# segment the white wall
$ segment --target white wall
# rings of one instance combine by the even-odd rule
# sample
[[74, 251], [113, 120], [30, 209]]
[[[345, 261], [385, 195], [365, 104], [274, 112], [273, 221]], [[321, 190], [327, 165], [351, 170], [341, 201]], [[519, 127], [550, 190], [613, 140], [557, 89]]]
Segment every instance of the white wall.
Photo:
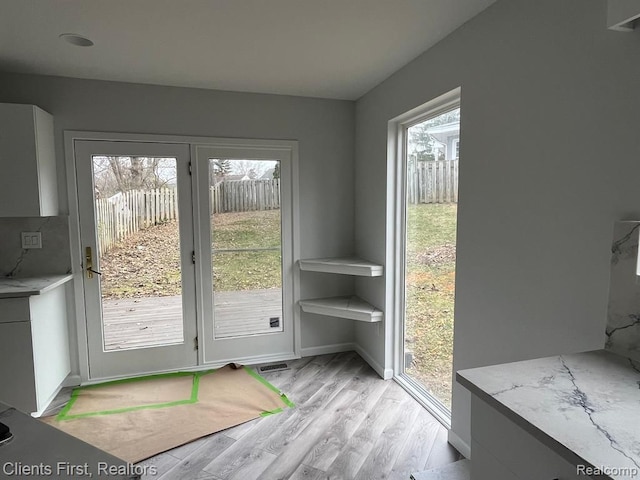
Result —
[[[501, 0], [358, 100], [356, 110], [356, 249], [361, 255], [387, 264], [385, 252], [389, 232], [386, 191], [387, 121], [460, 85], [462, 89], [460, 189], [454, 370], [562, 353], [601, 348], [604, 342], [611, 237], [614, 220], [640, 218], [640, 32], [622, 33], [606, 30], [607, 9], [605, 0]], [[387, 342], [368, 325], [356, 326], [356, 341], [377, 361], [391, 367], [390, 324], [386, 324]], [[469, 442], [469, 395], [458, 385], [454, 387], [452, 433]], [[359, 294], [384, 308], [391, 285], [388, 274], [384, 280], [356, 284]]]
[[[293, 140], [299, 140], [300, 230], [300, 253], [303, 258], [350, 254], [353, 249], [353, 210], [354, 102], [284, 96], [253, 94], [84, 80], [55, 77], [0, 73], [0, 102], [35, 104], [54, 115], [61, 213], [68, 212], [66, 176], [62, 135], [64, 130], [76, 130]], [[354, 342], [354, 329], [352, 323], [337, 319], [302, 314], [302, 347], [306, 348], [332, 344]], [[301, 298], [322, 296], [328, 292], [349, 293], [352, 286], [351, 280], [332, 278], [330, 283], [320, 276], [304, 276], [301, 288]]]

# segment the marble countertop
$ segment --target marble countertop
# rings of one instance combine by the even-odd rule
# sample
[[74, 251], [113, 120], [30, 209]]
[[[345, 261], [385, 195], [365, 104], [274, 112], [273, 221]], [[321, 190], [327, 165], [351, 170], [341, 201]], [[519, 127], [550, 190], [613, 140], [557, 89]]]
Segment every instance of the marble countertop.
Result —
[[73, 278], [71, 274], [64, 274], [62, 275], [46, 275], [35, 277], [26, 277], [22, 278], [8, 277], [0, 277], [0, 298], [8, 298], [25, 297], [42, 294], [59, 286], [69, 281]]
[[[597, 468], [628, 468], [640, 473], [640, 362], [601, 350], [457, 371], [457, 380], [463, 385], [574, 465], [583, 464]], [[610, 469], [603, 478], [619, 479], [636, 478]]]

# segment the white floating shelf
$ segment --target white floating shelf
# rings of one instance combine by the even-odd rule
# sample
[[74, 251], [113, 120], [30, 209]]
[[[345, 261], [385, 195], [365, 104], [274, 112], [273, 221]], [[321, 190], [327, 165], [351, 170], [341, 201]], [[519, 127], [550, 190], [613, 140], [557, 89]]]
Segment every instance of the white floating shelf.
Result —
[[374, 307], [357, 296], [348, 296], [344, 297], [332, 297], [298, 301], [304, 312], [330, 316], [366, 322], [380, 322], [383, 318], [383, 312]]
[[343, 258], [327, 258], [299, 260], [300, 269], [304, 271], [308, 271], [329, 273], [351, 275], [373, 277], [382, 276], [383, 272], [383, 266], [355, 257], [345, 257]]

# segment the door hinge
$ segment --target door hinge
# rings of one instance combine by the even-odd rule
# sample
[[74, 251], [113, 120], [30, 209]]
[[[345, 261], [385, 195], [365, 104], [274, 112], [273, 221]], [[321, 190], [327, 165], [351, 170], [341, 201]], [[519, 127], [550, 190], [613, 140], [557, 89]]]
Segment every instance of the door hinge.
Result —
[[193, 162], [189, 161], [189, 174], [192, 175], [192, 163]]
[[194, 349], [197, 350], [199, 349], [199, 346], [198, 337], [197, 335], [194, 339]]
[[195, 251], [192, 251], [192, 257], [191, 255], [192, 263], [193, 264], [195, 265], [196, 261]]

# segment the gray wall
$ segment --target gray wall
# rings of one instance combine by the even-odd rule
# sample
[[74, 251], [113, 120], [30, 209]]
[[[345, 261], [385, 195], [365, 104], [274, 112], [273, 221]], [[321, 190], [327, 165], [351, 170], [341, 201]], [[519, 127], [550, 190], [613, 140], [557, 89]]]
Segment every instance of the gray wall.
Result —
[[[47, 274], [61, 275], [71, 272], [71, 261], [69, 239], [69, 218], [65, 215], [55, 217], [4, 217], [0, 218], [0, 265], [0, 277], [10, 276], [25, 277]], [[21, 232], [41, 232], [41, 249], [22, 249], [22, 243]]]
[[[55, 77], [0, 73], [0, 102], [36, 104], [54, 116], [61, 213], [68, 213], [63, 137], [63, 130], [73, 130], [295, 140], [299, 140], [300, 230], [300, 254], [304, 258], [350, 254], [353, 249], [354, 157], [354, 102], [271, 95], [265, 95], [84, 80]], [[302, 313], [302, 348], [353, 342], [354, 332], [352, 322], [330, 318], [320, 318]], [[301, 298], [318, 297], [333, 293], [349, 293], [352, 286], [351, 280], [334, 278], [329, 282], [319, 276], [308, 275], [302, 279]]]
[[[606, 1], [600, 0], [501, 0], [361, 98], [356, 106], [356, 251], [365, 257], [386, 263], [388, 224], [386, 185], [387, 121], [461, 85], [462, 91], [460, 188], [454, 370], [555, 354], [602, 348], [604, 340], [612, 224], [617, 219], [640, 218], [640, 61], [640, 31], [625, 34], [606, 30]], [[357, 325], [356, 340], [378, 363], [391, 367], [390, 324], [386, 325], [387, 341], [368, 325]], [[453, 401], [453, 434], [469, 442], [469, 395], [456, 384]], [[380, 306], [386, 305], [384, 280], [357, 283], [358, 293]]]

